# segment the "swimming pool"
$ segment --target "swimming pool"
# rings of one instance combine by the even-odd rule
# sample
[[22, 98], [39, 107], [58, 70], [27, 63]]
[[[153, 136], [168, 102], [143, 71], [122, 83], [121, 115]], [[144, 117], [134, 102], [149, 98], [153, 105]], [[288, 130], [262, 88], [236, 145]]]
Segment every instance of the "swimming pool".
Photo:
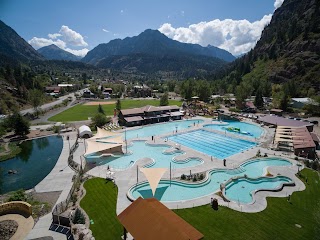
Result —
[[[43, 179], [47, 176], [55, 165], [59, 157], [62, 150], [63, 145], [63, 141], [61, 136], [51, 136], [25, 141], [20, 144], [21, 152], [15, 157], [11, 159], [4, 161], [0, 162], [0, 193], [4, 193], [17, 190], [22, 188], [27, 189], [33, 188], [35, 186]], [[18, 172], [15, 174], [8, 174], [8, 170], [14, 170]]]
[[213, 156], [219, 159], [223, 159], [253, 147], [256, 146], [256, 143], [244, 140], [238, 139], [233, 138], [204, 130], [197, 130], [186, 133], [178, 134], [167, 138], [172, 141], [208, 155]]
[[227, 198], [228, 199], [232, 201], [239, 202], [247, 204], [253, 202], [253, 193], [257, 190], [262, 190], [260, 189], [269, 190], [273, 190], [281, 188], [283, 184], [286, 184], [292, 182], [290, 178], [282, 176], [277, 176], [279, 177], [269, 178], [264, 177], [256, 179], [250, 179], [242, 178], [234, 180], [227, 184], [225, 188], [225, 193], [224, 193]]
[[214, 121], [217, 123], [213, 124], [208, 124], [204, 125], [204, 128], [216, 130], [229, 133], [245, 136], [253, 138], [259, 138], [262, 134], [264, 129], [260, 127], [253, 124], [245, 123], [246, 122], [232, 121], [223, 121], [228, 124], [221, 124], [220, 125], [218, 121]]
[[123, 132], [123, 137], [125, 140], [125, 135], [127, 139], [140, 138], [155, 136], [157, 136], [165, 134], [172, 134], [176, 132], [176, 129], [178, 132], [184, 129], [186, 129], [190, 127], [196, 126], [203, 123], [203, 120], [197, 119], [194, 120], [188, 120], [176, 121], [168, 122], [160, 124], [156, 124], [152, 125], [144, 126], [140, 128], [132, 130], [127, 129], [125, 134]]
[[163, 151], [167, 150], [172, 147], [165, 145], [154, 145], [146, 144], [145, 141], [133, 141], [131, 146], [128, 146], [128, 154], [121, 155], [109, 157], [101, 157], [93, 154], [86, 157], [87, 162], [96, 162], [97, 165], [107, 165], [115, 170], [123, 170], [128, 168], [132, 166], [137, 160], [145, 158], [149, 158], [155, 161], [154, 162], [145, 167], [156, 168], [169, 168], [171, 163], [171, 168], [176, 168], [193, 167], [198, 165], [203, 162], [201, 159], [197, 158], [186, 159], [186, 161], [175, 161], [175, 157], [184, 154], [184, 152], [172, 149], [169, 153]]
[[[161, 180], [156, 190], [155, 197], [159, 200], [165, 202], [169, 202], [189, 200], [206, 196], [212, 194], [220, 189], [220, 184], [226, 182], [233, 177], [242, 176], [246, 175], [250, 178], [257, 178], [263, 176], [266, 167], [273, 166], [279, 166], [283, 167], [292, 165], [290, 161], [280, 158], [260, 158], [248, 161], [238, 167], [235, 169], [216, 169], [212, 170], [208, 173], [208, 177], [205, 181], [198, 183], [186, 183], [175, 180], [171, 181], [171, 187], [169, 180]], [[152, 192], [148, 182], [142, 182], [130, 188], [127, 195], [134, 200], [139, 197], [148, 198], [152, 197]], [[240, 188], [239, 191], [243, 191], [245, 189]], [[242, 198], [238, 200], [242, 202]]]

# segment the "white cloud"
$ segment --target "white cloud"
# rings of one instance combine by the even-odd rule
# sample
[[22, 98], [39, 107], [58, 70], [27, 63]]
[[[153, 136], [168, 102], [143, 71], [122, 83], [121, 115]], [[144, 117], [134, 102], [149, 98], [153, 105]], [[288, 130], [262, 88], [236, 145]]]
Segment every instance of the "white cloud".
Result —
[[42, 38], [33, 37], [32, 39], [27, 42], [34, 47], [36, 49], [42, 48], [42, 47], [54, 44], [60, 48], [63, 49], [66, 47], [66, 43], [59, 39], [55, 40], [50, 39]]
[[276, 10], [278, 8], [283, 4], [284, 0], [275, 0], [274, 6]]
[[53, 33], [55, 34], [48, 34], [48, 37], [51, 39], [57, 39], [57, 38], [62, 36], [62, 35], [58, 33]]
[[185, 14], [185, 12], [183, 10], [180, 12], [181, 16], [184, 16]]
[[101, 30], [107, 33], [111, 32], [105, 29], [103, 29]]
[[264, 16], [262, 19], [254, 22], [250, 22], [247, 20], [236, 20], [228, 19], [222, 20], [216, 19], [209, 22], [202, 22], [195, 24], [189, 25], [189, 27], [184, 27], [174, 28], [170, 23], [166, 23], [159, 27], [159, 31], [173, 39], [182, 42], [198, 44], [203, 46], [212, 45], [226, 50], [230, 52], [234, 55], [238, 55], [247, 52], [254, 47], [256, 43], [259, 39], [264, 28], [271, 20], [272, 14]]
[[84, 47], [89, 45], [84, 41], [84, 40], [81, 34], [71, 29], [67, 26], [63, 25], [60, 30], [59, 32], [62, 36], [66, 43], [75, 46], [79, 46]]
[[120, 13], [123, 14], [124, 12], [124, 10], [120, 10]]
[[89, 49], [85, 48], [78, 50], [71, 49], [69, 48], [65, 48], [64, 50], [73, 54], [77, 56], [83, 57], [88, 53]]
[[48, 38], [42, 38], [34, 37], [30, 40], [28, 42], [36, 49], [53, 44], [64, 50], [74, 54], [75, 55], [84, 57], [89, 50], [86, 48], [79, 49], [79, 48], [88, 46], [88, 45], [84, 40], [83, 36], [79, 33], [71, 29], [67, 26], [64, 25], [60, 28], [59, 33], [56, 33], [48, 34]]

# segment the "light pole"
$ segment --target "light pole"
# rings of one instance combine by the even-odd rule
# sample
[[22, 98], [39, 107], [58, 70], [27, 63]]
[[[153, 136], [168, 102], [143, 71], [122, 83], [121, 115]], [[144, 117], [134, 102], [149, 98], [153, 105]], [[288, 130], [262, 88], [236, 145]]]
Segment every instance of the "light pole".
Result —
[[126, 126], [125, 128], [125, 141], [126, 151], [126, 155], [127, 153], [127, 141], [126, 130]]

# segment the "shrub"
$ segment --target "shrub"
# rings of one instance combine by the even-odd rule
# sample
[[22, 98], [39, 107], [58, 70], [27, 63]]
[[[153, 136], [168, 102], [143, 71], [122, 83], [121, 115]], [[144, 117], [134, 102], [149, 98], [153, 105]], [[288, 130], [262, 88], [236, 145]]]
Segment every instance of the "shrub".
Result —
[[316, 160], [314, 160], [311, 165], [312, 169], [317, 170], [318, 170], [319, 166], [319, 162]]
[[196, 182], [197, 180], [197, 178], [195, 174], [193, 177], [193, 182]]
[[13, 194], [9, 197], [8, 201], [26, 201], [27, 199], [27, 197], [23, 189], [19, 189], [21, 190], [18, 190], [12, 193]]
[[199, 177], [199, 180], [203, 180], [204, 178], [204, 174], [202, 172]]
[[181, 175], [181, 180], [185, 180], [186, 179], [186, 175], [184, 174]]
[[311, 164], [309, 160], [305, 160], [304, 163], [306, 167], [310, 168], [311, 166]]
[[73, 219], [73, 223], [76, 224], [85, 224], [85, 219], [83, 214], [80, 209], [77, 208], [75, 212], [74, 218]]

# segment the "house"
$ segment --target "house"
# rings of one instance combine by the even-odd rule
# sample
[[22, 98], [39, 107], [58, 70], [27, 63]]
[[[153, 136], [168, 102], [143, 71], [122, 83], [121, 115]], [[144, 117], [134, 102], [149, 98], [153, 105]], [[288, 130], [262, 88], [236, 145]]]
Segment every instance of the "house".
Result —
[[45, 92], [50, 95], [54, 96], [55, 95], [59, 95], [61, 92], [61, 87], [57, 86], [48, 86], [50, 87], [45, 87]]
[[94, 93], [92, 93], [89, 89], [85, 89], [83, 92], [82, 97], [85, 98], [95, 98], [96, 97]]
[[134, 126], [141, 125], [150, 124], [168, 121], [171, 120], [180, 120], [184, 114], [180, 112], [180, 107], [174, 105], [172, 106], [163, 106], [157, 107], [149, 105], [146, 106], [141, 108], [125, 109], [121, 110], [118, 117], [119, 117], [119, 122], [121, 125], [130, 126]]
[[310, 104], [312, 105], [316, 105], [315, 101], [314, 101], [310, 98], [292, 98], [291, 101], [291, 106], [294, 108], [302, 108], [306, 105]]
[[106, 88], [104, 89], [103, 89], [102, 93], [105, 99], [106, 98], [107, 99], [111, 97], [113, 90], [112, 88]]

